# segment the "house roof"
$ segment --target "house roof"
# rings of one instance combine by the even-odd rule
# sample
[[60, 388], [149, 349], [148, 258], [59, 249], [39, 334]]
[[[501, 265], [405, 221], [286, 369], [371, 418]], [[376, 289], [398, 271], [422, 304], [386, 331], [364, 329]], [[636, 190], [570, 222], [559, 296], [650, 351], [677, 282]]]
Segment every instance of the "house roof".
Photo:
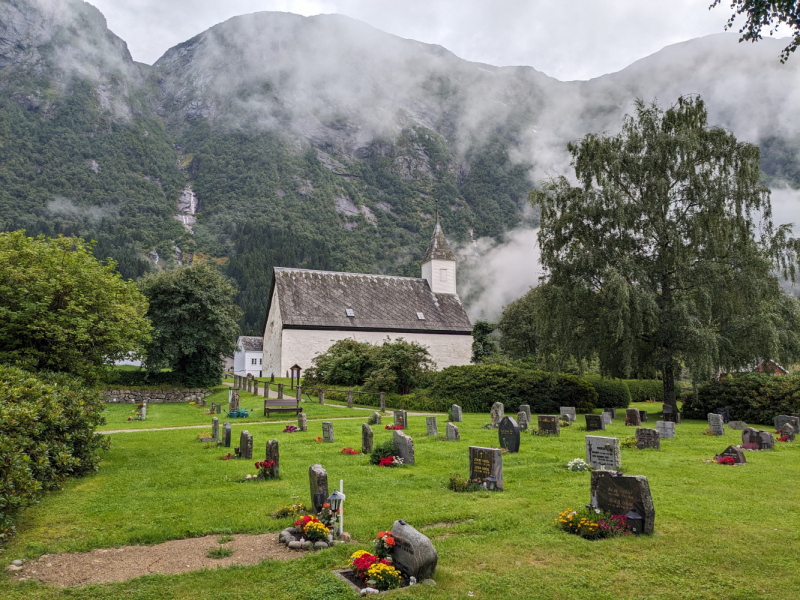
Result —
[[445, 260], [454, 261], [456, 260], [446, 240], [440, 224], [438, 210], [436, 216], [436, 221], [429, 246], [421, 262], [425, 263], [431, 260]]
[[251, 336], [239, 336], [239, 344], [244, 351], [263, 351], [263, 338], [259, 337]]
[[433, 294], [426, 279], [298, 269], [275, 267], [267, 313], [271, 310], [273, 296], [277, 296], [283, 328], [323, 329], [471, 334], [472, 326], [457, 294]]

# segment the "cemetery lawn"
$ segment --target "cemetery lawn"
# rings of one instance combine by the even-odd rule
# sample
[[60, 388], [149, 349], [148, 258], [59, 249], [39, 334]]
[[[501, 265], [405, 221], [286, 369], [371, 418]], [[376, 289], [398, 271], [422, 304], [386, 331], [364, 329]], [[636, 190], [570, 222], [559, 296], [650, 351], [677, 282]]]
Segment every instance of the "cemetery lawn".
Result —
[[[355, 549], [370, 549], [375, 532], [390, 528], [395, 519], [404, 519], [430, 537], [439, 553], [435, 587], [417, 586], [392, 597], [435, 598], [606, 600], [631, 599], [794, 599], [800, 586], [797, 521], [800, 517], [800, 486], [794, 485], [800, 459], [800, 443], [777, 443], [774, 451], [746, 452], [747, 466], [735, 467], [702, 462], [741, 440], [740, 432], [726, 429], [725, 437], [702, 436], [706, 421], [687, 421], [677, 427], [677, 439], [662, 440], [662, 451], [622, 449], [623, 471], [648, 476], [656, 511], [655, 536], [588, 541], [555, 530], [553, 520], [560, 511], [585, 505], [589, 499], [589, 473], [565, 471], [567, 461], [584, 456], [584, 433], [576, 426], [562, 429], [561, 437], [523, 436], [520, 453], [503, 455], [505, 492], [454, 493], [446, 489], [449, 472], [468, 474], [468, 445], [498, 446], [497, 431], [480, 429], [489, 416], [465, 414], [459, 443], [426, 438], [424, 416], [410, 416], [409, 432], [415, 439], [417, 465], [394, 469], [369, 466], [366, 457], [339, 454], [344, 446], [360, 448], [362, 419], [334, 421], [335, 444], [315, 443], [322, 430], [319, 422], [309, 423], [308, 433], [282, 434], [283, 425], [232, 422], [235, 444], [243, 426], [254, 436], [254, 459], [263, 459], [267, 440], [278, 438], [281, 452], [281, 479], [268, 482], [240, 483], [246, 474], [256, 473], [252, 461], [220, 461], [228, 449], [207, 449], [195, 440], [197, 430], [152, 431], [111, 435], [112, 445], [96, 475], [69, 481], [62, 491], [47, 494], [39, 505], [28, 509], [19, 523], [19, 533], [0, 556], [0, 567], [17, 558], [32, 559], [48, 553], [84, 551], [213, 534], [280, 532], [290, 521], [269, 518], [276, 507], [296, 501], [309, 502], [308, 466], [319, 462], [327, 469], [332, 489], [345, 479], [345, 527], [358, 541], [295, 560], [172, 575], [151, 575], [121, 583], [62, 589], [30, 581], [16, 583], [3, 571], [0, 577], [0, 596], [6, 600], [105, 599], [356, 599], [329, 571], [344, 566]], [[634, 435], [618, 418], [605, 434], [622, 438]], [[373, 426], [376, 444], [390, 437], [382, 426]], [[446, 421], [439, 417], [439, 430], [443, 435]], [[656, 426], [653, 413], [645, 426]], [[643, 403], [644, 410], [661, 406]]]

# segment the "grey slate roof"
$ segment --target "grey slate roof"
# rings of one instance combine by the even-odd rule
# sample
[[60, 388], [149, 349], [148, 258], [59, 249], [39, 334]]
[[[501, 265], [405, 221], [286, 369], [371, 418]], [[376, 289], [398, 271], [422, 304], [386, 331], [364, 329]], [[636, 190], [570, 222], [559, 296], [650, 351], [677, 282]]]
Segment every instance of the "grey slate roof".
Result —
[[454, 261], [456, 260], [446, 240], [442, 229], [440, 225], [439, 217], [437, 210], [436, 219], [436, 223], [434, 228], [429, 246], [421, 262], [425, 263], [431, 260], [447, 260]]
[[245, 336], [240, 336], [239, 341], [244, 351], [263, 351], [263, 337]]
[[[434, 294], [426, 279], [297, 269], [275, 267], [273, 279], [273, 291], [270, 295], [268, 314], [271, 309], [273, 293], [277, 295], [283, 327], [290, 328], [331, 329], [353, 329], [400, 332], [428, 332], [464, 334], [472, 333], [472, 326], [458, 297], [452, 294]], [[354, 317], [348, 317], [346, 309], [353, 309]], [[418, 319], [417, 312], [423, 313], [424, 320]]]

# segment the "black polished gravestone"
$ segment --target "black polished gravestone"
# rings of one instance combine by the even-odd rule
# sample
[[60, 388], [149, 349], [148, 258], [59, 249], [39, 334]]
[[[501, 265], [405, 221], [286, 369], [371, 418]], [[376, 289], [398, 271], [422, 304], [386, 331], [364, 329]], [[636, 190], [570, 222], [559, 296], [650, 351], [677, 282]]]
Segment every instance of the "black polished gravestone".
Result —
[[586, 426], [586, 431], [605, 431], [605, 423], [602, 415], [585, 414]]
[[477, 479], [479, 483], [485, 483], [487, 478], [491, 475], [496, 478], [496, 488], [502, 492], [503, 486], [502, 459], [502, 451], [499, 449], [469, 446], [469, 477], [472, 481]]
[[651, 534], [654, 530], [655, 512], [647, 477], [642, 475], [627, 476], [618, 474], [612, 471], [596, 470], [591, 473], [591, 506], [615, 515], [627, 515], [632, 509], [643, 518], [642, 533]]
[[679, 412], [674, 411], [672, 405], [664, 404], [662, 409], [663, 419], [666, 422], [673, 422], [679, 425], [681, 421]]
[[560, 435], [560, 415], [538, 415], [538, 434], [547, 434]]
[[501, 420], [498, 427], [499, 437], [499, 445], [510, 453], [515, 453], [519, 452], [520, 444], [520, 429], [516, 421], [512, 417], [504, 416]]
[[231, 434], [232, 436], [231, 428], [231, 424], [225, 421], [224, 426], [224, 447], [229, 448], [231, 447]]
[[746, 464], [746, 459], [744, 453], [742, 449], [736, 446], [730, 445], [719, 455], [715, 456], [715, 460], [719, 461], [720, 458], [727, 457], [733, 458], [735, 464]]
[[640, 410], [640, 422], [644, 422], [648, 421], [648, 411], [644, 410]]
[[723, 408], [718, 408], [713, 412], [720, 415], [723, 417], [723, 423], [725, 424], [729, 423], [731, 419], [730, 412], [730, 407], [721, 407]]

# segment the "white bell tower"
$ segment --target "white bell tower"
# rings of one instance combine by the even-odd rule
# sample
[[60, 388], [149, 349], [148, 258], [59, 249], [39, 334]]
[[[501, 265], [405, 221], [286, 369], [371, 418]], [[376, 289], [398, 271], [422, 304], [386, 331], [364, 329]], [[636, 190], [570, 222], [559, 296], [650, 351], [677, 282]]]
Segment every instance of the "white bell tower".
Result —
[[436, 222], [430, 243], [421, 263], [422, 278], [427, 280], [432, 291], [438, 294], [456, 294], [456, 260], [446, 240], [440, 225], [438, 210], [436, 216]]

